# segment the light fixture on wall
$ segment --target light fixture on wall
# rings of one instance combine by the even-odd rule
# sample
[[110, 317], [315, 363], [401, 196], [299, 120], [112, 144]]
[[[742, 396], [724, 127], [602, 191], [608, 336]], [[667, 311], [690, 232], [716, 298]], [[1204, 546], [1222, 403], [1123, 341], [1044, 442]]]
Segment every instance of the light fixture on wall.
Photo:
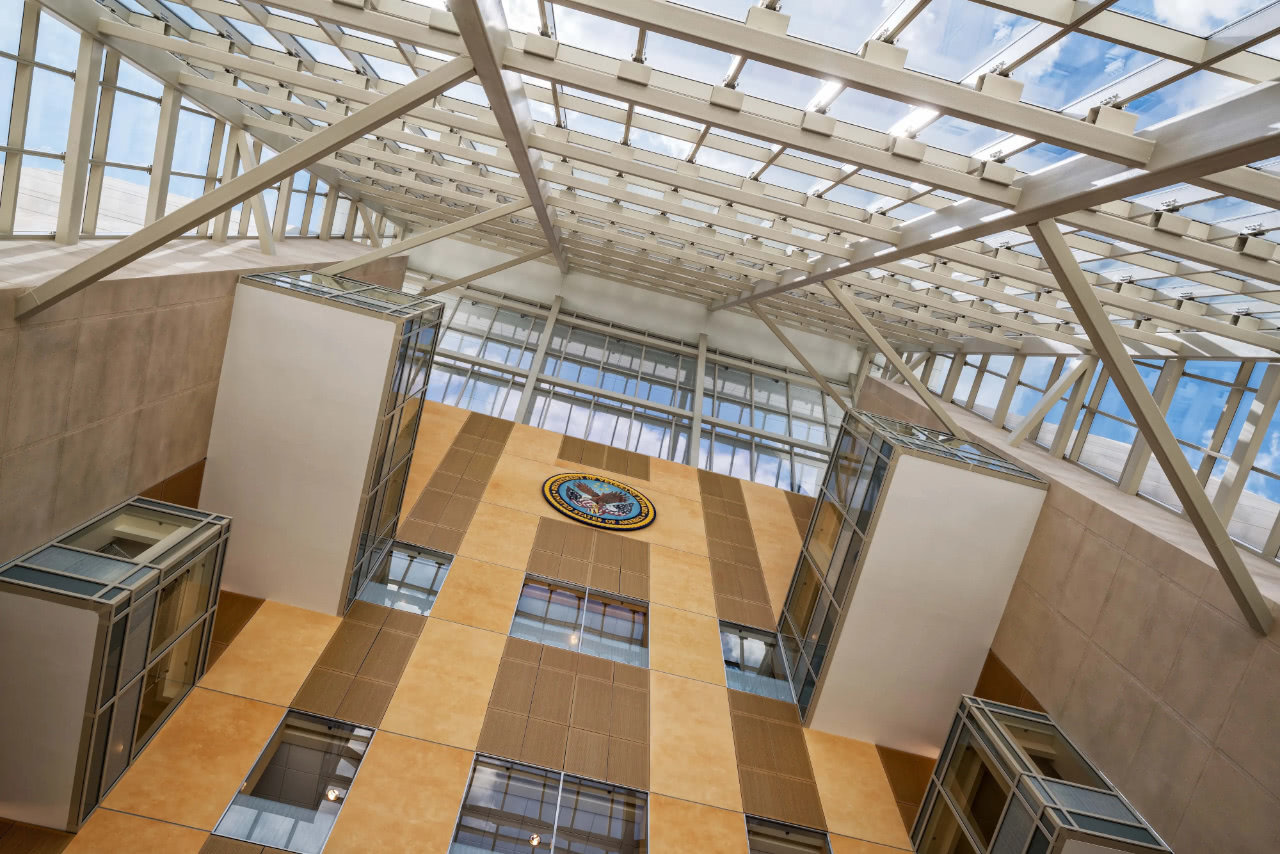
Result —
[[329, 787], [326, 792], [326, 798], [330, 801], [335, 801], [342, 795], [341, 790], [336, 787]]
[[536, 847], [541, 843], [541, 838], [539, 834], [535, 833], [529, 837], [530, 846]]

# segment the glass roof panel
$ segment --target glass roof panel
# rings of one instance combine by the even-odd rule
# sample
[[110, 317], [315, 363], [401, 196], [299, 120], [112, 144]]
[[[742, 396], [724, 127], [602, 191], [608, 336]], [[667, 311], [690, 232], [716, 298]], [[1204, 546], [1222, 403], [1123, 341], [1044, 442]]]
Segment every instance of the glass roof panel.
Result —
[[1221, 28], [1269, 5], [1271, 0], [1193, 0], [1120, 0], [1110, 8], [1122, 13], [1164, 25], [1189, 34], [1205, 37]]
[[1243, 218], [1256, 218], [1271, 213], [1271, 209], [1256, 203], [1232, 197], [1222, 197], [1181, 208], [1179, 214], [1205, 223], [1216, 223]]
[[1074, 32], [1050, 46], [1013, 71], [1012, 77], [1024, 83], [1023, 100], [1049, 109], [1058, 110], [1156, 61], [1152, 55]]
[[631, 59], [637, 46], [638, 30], [631, 26], [557, 5], [554, 12], [555, 34], [558, 41], [584, 50], [621, 59]]
[[816, 78], [748, 59], [739, 76], [737, 89], [748, 95], [803, 110], [821, 88], [822, 82]]
[[749, 8], [757, 4], [756, 0], [672, 0], [675, 4], [691, 7], [701, 11], [741, 21], [745, 20]]
[[502, 0], [502, 5], [507, 19], [508, 27], [512, 30], [528, 33], [538, 33], [541, 25], [538, 9], [538, 0]]
[[842, 184], [834, 187], [824, 194], [825, 198], [843, 204], [865, 209], [871, 205], [879, 198], [876, 194], [857, 188]]
[[577, 131], [615, 142], [621, 142], [625, 126], [619, 123], [596, 117], [588, 114], [566, 109], [565, 111], [566, 123], [570, 130]]
[[487, 107], [489, 102], [483, 88], [480, 84], [469, 81], [464, 81], [457, 84], [445, 92], [444, 96], [453, 98], [481, 106]]
[[1007, 46], [1036, 26], [1036, 22], [1020, 16], [979, 5], [969, 0], [932, 0], [920, 15], [906, 27], [896, 44], [908, 50], [906, 68], [955, 81], [961, 80]]
[[682, 160], [687, 158], [693, 147], [692, 143], [642, 129], [633, 126], [629, 139], [631, 145], [644, 150], [677, 158]]
[[699, 148], [694, 160], [696, 164], [705, 166], [745, 177], [749, 176], [757, 170], [762, 163], [750, 159], [718, 150], [706, 145]]
[[930, 145], [961, 154], [969, 155], [1006, 136], [1007, 132], [945, 116], [931, 124], [917, 135], [917, 139]]
[[233, 25], [252, 43], [256, 46], [284, 52], [283, 46], [264, 28], [254, 23], [240, 20], [236, 20]]
[[414, 72], [404, 64], [387, 60], [374, 56], [362, 54], [367, 62], [372, 66], [380, 78], [403, 84], [410, 82], [416, 78]]
[[318, 41], [299, 36], [297, 39], [313, 58], [320, 62], [337, 67], [353, 71], [354, 67], [340, 50], [332, 44]]
[[1141, 130], [1149, 126], [1227, 97], [1249, 87], [1248, 83], [1206, 70], [1202, 70], [1165, 86], [1126, 105], [1126, 111], [1139, 115], [1137, 129]]
[[[182, 3], [171, 0], [161, 0], [166, 8], [177, 18], [192, 28], [208, 33], [212, 33], [216, 31], [199, 15]], [[275, 10], [269, 10], [273, 13], [278, 14]]]
[[760, 180], [765, 183], [790, 189], [807, 194], [815, 189], [819, 189], [825, 183], [814, 177], [800, 172], [773, 165], [761, 173]]
[[1009, 157], [1006, 162], [1023, 172], [1035, 172], [1058, 163], [1075, 156], [1075, 152], [1047, 143], [1040, 143]]
[[712, 85], [720, 85], [725, 79], [733, 57], [728, 53], [656, 33], [649, 33], [646, 37], [645, 51], [648, 64], [661, 71]]
[[836, 3], [825, 0], [788, 0], [781, 9], [790, 16], [788, 35], [815, 42], [850, 52], [856, 52], [873, 33], [874, 29], [884, 17], [887, 4], [879, 0], [846, 0]]
[[914, 107], [910, 105], [858, 90], [845, 89], [827, 109], [827, 114], [843, 122], [879, 131], [886, 132], [910, 113]]

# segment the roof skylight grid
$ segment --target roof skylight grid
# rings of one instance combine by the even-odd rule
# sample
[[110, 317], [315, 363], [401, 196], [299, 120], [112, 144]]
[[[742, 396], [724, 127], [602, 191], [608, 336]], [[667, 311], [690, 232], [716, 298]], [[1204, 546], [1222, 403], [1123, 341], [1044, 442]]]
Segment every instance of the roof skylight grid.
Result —
[[[1022, 84], [1023, 114], [1082, 116], [1103, 102], [1128, 108], [1142, 128], [1191, 111], [1280, 73], [1280, 60], [1263, 48], [1280, 26], [1276, 3], [1236, 0], [1190, 9], [1142, 0], [1105, 0], [1074, 20], [1057, 20], [1055, 8], [986, 0], [859, 0], [839, 13], [811, 0], [683, 4], [724, 21], [726, 39], [711, 25], [677, 32], [663, 26], [664, 3], [505, 0], [514, 45], [502, 59], [521, 75], [537, 125], [527, 145], [542, 152], [543, 180], [591, 176], [548, 195], [574, 260], [582, 244], [584, 269], [704, 302], [714, 302], [796, 270], [806, 274], [832, 259], [850, 260], [971, 197], [1009, 208], [1018, 193], [977, 174], [986, 159], [1003, 160], [1018, 176], [1070, 158], [1088, 123], [1028, 125], [951, 109], [958, 96], [929, 105], [911, 103], [911, 93], [863, 91], [826, 76], [823, 49], [858, 55], [868, 38], [888, 38], [905, 51], [906, 72], [974, 88], [983, 74], [996, 71]], [[111, 37], [165, 50], [188, 64], [187, 93], [216, 98], [241, 81], [239, 100], [261, 112], [245, 126], [272, 151], [316, 131], [466, 50], [435, 2], [353, 12], [292, 0], [268, 5], [157, 0], [117, 5], [106, 16], [129, 23], [167, 11], [163, 34], [151, 26]], [[1280, 220], [1274, 206], [1280, 187], [1273, 165], [1254, 188], [1204, 183], [1060, 217], [1069, 242], [1095, 281], [1171, 306], [1198, 302], [1215, 332], [1246, 306], [1266, 330], [1275, 326], [1262, 310], [1279, 281], [1275, 262], [1236, 251], [1241, 232], [1270, 242]], [[407, 227], [449, 221], [526, 193], [484, 88], [473, 80], [454, 88], [315, 167], [340, 190]], [[979, 349], [1015, 346], [1021, 337], [1080, 340], [1063, 299], [1046, 300], [1045, 272], [1023, 228], [895, 262], [906, 266], [839, 277], [857, 286], [874, 321], [919, 344], [947, 349]], [[823, 288], [768, 297], [770, 308], [785, 322], [848, 337], [853, 327], [839, 314], [822, 316]], [[537, 242], [540, 224], [505, 217], [459, 237], [526, 247]], [[770, 33], [778, 55], [745, 55], [735, 26]], [[1206, 327], [1133, 323], [1129, 339], [1154, 344], [1162, 334]], [[922, 147], [919, 160], [890, 154], [891, 131], [907, 128]], [[535, 52], [524, 34], [555, 38], [554, 60]], [[714, 86], [742, 97], [738, 109], [711, 106]], [[619, 76], [637, 58], [650, 70], [646, 86]], [[1191, 223], [1180, 235], [1159, 226], [1164, 213]], [[957, 307], [946, 317], [968, 319], [943, 325], [937, 300]], [[1131, 314], [1112, 302], [1113, 320], [1132, 324]], [[892, 302], [872, 302], [869, 284]]]

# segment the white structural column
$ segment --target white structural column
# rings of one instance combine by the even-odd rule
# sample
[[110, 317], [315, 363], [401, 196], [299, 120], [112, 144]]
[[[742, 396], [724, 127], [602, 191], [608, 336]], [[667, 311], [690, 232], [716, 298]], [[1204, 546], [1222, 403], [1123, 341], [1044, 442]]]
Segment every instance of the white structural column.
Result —
[[1048, 220], [1029, 226], [1030, 232], [1100, 357], [1183, 506], [1185, 514], [1196, 530], [1248, 623], [1260, 634], [1268, 634], [1273, 621], [1270, 611], [1222, 522], [1177, 442], [1162, 412], [1146, 386], [1054, 221]]
[[568, 273], [568, 262], [560, 241], [560, 233], [554, 222], [554, 215], [546, 203], [546, 185], [537, 177], [542, 168], [541, 156], [528, 147], [534, 126], [520, 73], [502, 69], [502, 57], [510, 43], [510, 35], [501, 0], [453, 0], [449, 8], [454, 17], [467, 51], [474, 61], [476, 73], [485, 91], [489, 104], [548, 245], [562, 273]]
[[421, 292], [423, 296], [429, 296], [467, 284], [535, 259], [551, 252], [550, 248], [542, 247], [493, 266], [442, 284], [434, 286]]
[[[967, 439], [968, 435], [949, 415], [940, 401], [928, 390], [927, 385], [912, 373], [872, 322], [861, 312], [839, 284], [828, 281], [823, 284], [850, 317], [891, 365], [901, 373], [923, 403], [952, 435]], [[953, 358], [963, 358], [962, 354], [956, 353]]]
[[170, 184], [172, 163], [182, 95], [175, 87], [164, 86], [153, 154], [145, 218], [145, 223], [149, 224], [164, 216]]
[[1007, 442], [1012, 446], [1016, 446], [1025, 440], [1034, 431], [1067, 391], [1091, 371], [1097, 361], [1095, 357], [1088, 356], [1080, 358], [1069, 370], [1062, 373], [1056, 381], [1047, 389], [1042, 397], [1013, 432]]
[[354, 258], [343, 261], [325, 268], [319, 272], [335, 275], [343, 273], [358, 266], [400, 253], [468, 229], [518, 212], [531, 206], [527, 199], [518, 201], [496, 207], [410, 237]]
[[753, 304], [752, 308], [755, 313], [774, 335], [801, 364], [821, 389], [825, 393], [835, 400], [838, 405], [847, 413], [852, 411], [851, 405], [833, 388], [816, 368], [781, 330], [770, 316], [766, 314], [759, 305]]
[[517, 423], [526, 423], [537, 381], [540, 376], [554, 328], [564, 300], [558, 293], [554, 298], [544, 324], [542, 333], [529, 370], [513, 420]]
[[459, 57], [280, 153], [262, 165], [227, 182], [215, 190], [128, 236], [73, 267], [21, 295], [17, 300], [16, 315], [22, 319], [73, 294], [182, 234], [194, 226], [337, 150], [472, 75], [473, 66], [469, 58]]
[[1251, 405], [1212, 503], [1224, 524], [1229, 524], [1244, 489], [1250, 472], [1262, 447], [1266, 434], [1280, 400], [1280, 363], [1272, 362], [1266, 368], [1260, 383], [1259, 389]]
[[[1137, 494], [1150, 459], [1150, 448], [1144, 436], [1140, 432], [1134, 440], [1118, 481], [1118, 487], [1123, 491], [1130, 494]], [[1166, 359], [1159, 374], [1152, 394], [1163, 416], [1167, 416], [1173, 401], [1173, 397], [1185, 367], [1185, 360], [1177, 359]]]
[[103, 46], [89, 34], [81, 34], [72, 100], [66, 152], [64, 162], [55, 241], [62, 244], [75, 244], [78, 240], [82, 226], [97, 98], [103, 58]]
[[1016, 355], [1011, 361], [1001, 393], [991, 419], [993, 424], [998, 428], [1003, 428], [1020, 376], [1025, 364], [1026, 357], [1022, 355]]

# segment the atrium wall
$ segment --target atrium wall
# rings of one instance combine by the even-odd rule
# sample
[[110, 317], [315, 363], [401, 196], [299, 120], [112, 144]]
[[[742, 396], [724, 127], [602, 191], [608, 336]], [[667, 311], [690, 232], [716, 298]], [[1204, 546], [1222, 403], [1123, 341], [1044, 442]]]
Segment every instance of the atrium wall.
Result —
[[[564, 277], [553, 264], [540, 263], [546, 258], [531, 261], [486, 277], [481, 286], [511, 296], [548, 304], [558, 293], [577, 312], [678, 339], [696, 340], [700, 333], [707, 333], [710, 347], [799, 368], [799, 363], [749, 310], [709, 312], [698, 303], [620, 283], [573, 269]], [[512, 255], [448, 237], [409, 252], [409, 269], [432, 274], [439, 282], [456, 279], [510, 260]], [[857, 369], [859, 359], [855, 343], [846, 337], [827, 337], [785, 327], [785, 334], [825, 377], [842, 379]], [[619, 267], [619, 276], [626, 276], [625, 267]]]
[[[0, 556], [8, 560], [133, 495], [143, 493], [179, 502], [199, 493], [199, 465], [206, 451], [236, 282], [240, 274], [262, 268], [240, 266], [224, 245], [222, 261], [199, 259], [198, 265], [180, 251], [171, 254], [166, 265], [170, 271], [193, 267], [207, 271], [109, 278], [25, 322], [14, 321], [13, 307], [19, 270], [8, 267], [0, 291]], [[391, 258], [351, 271], [366, 280], [398, 288], [403, 280], [405, 259]], [[329, 241], [322, 246], [331, 256], [348, 257], [366, 250], [348, 241]], [[298, 266], [322, 244], [313, 240], [308, 254], [283, 253], [273, 268]], [[204, 249], [199, 243], [185, 243], [177, 248]]]
[[[1271, 852], [1280, 824], [1280, 628], [1263, 639], [1250, 630], [1188, 521], [1134, 496], [1126, 495], [1088, 472], [1026, 443], [1014, 449], [988, 421], [947, 403], [949, 413], [970, 434], [1050, 481], [1050, 489], [993, 645], [993, 654], [1084, 750], [1176, 851]], [[906, 388], [868, 377], [857, 405], [885, 415], [937, 427], [937, 422]], [[1273, 606], [1278, 590], [1274, 565], [1242, 550], [1242, 557]]]
[[[706, 518], [724, 503], [708, 492], [740, 482], [750, 542], [763, 567], [763, 612], [775, 619], [799, 551], [805, 518], [794, 513], [787, 493], [649, 457], [647, 478], [561, 458], [575, 442], [557, 434], [429, 402], [421, 426], [399, 538], [431, 545], [447, 537], [457, 553], [427, 619], [402, 612], [393, 620], [365, 602], [342, 618], [267, 601], [258, 605], [224, 590], [217, 642], [229, 642], [205, 678], [78, 834], [67, 854], [116, 851], [122, 840], [150, 839], [170, 854], [199, 852], [289, 704], [319, 711], [331, 698], [303, 687], [351, 667], [380, 671], [354, 680], [383, 684], [383, 702], [345, 711], [378, 728], [324, 851], [446, 851], [476, 751], [617, 782], [648, 793], [649, 852], [744, 852], [744, 811], [826, 827], [836, 854], [885, 854], [910, 847], [904, 822], [915, 807], [892, 787], [875, 746], [761, 717], [795, 707], [727, 689], [717, 616], [735, 606], [712, 574], [717, 532]], [[658, 510], [655, 523], [637, 532], [593, 535], [625, 537], [646, 556], [649, 635], [647, 669], [508, 638], [525, 573], [545, 546], [539, 529], [548, 524], [571, 525], [542, 499], [541, 484], [548, 474], [578, 469], [621, 478], [646, 493]], [[481, 498], [459, 502], [446, 518], [431, 516], [429, 491], [459, 479], [459, 466]], [[477, 430], [502, 448], [490, 469], [461, 460]], [[366, 660], [352, 640], [386, 619]], [[541, 648], [541, 665], [527, 663], [529, 654]], [[526, 682], [517, 677], [531, 666], [537, 675]]]

